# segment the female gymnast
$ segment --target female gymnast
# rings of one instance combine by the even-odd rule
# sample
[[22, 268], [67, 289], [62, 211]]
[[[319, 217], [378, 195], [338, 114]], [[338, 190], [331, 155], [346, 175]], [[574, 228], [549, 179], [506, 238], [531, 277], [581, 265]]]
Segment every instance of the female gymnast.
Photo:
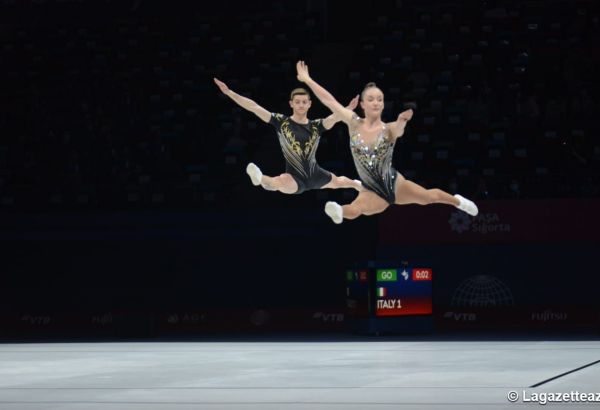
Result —
[[356, 168], [365, 189], [361, 191], [353, 202], [342, 206], [335, 202], [326, 202], [325, 212], [337, 225], [345, 219], [354, 219], [361, 215], [374, 215], [382, 212], [389, 206], [394, 204], [398, 205], [413, 204], [427, 205], [437, 203], [452, 205], [473, 216], [477, 215], [478, 209], [474, 203], [458, 194], [453, 196], [437, 188], [427, 189], [405, 178], [392, 167], [392, 156], [396, 139], [403, 136], [407, 122], [412, 118], [413, 111], [409, 109], [399, 114], [396, 121], [388, 123], [382, 121], [381, 116], [384, 106], [384, 94], [374, 83], [367, 84], [361, 94], [360, 104], [366, 118], [361, 118], [352, 111], [339, 104], [333, 96], [310, 77], [308, 67], [302, 60], [297, 65], [297, 78], [308, 86], [323, 104], [348, 125], [351, 151]]

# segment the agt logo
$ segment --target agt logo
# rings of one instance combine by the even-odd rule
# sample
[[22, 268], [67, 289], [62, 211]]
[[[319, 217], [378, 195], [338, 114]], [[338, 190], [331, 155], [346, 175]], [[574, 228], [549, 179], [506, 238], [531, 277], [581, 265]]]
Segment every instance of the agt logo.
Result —
[[171, 325], [185, 324], [189, 324], [194, 325], [199, 324], [205, 320], [207, 314], [197, 313], [190, 313], [184, 312], [186, 313], [180, 314], [175, 313], [168, 315], [167, 319], [167, 323]]

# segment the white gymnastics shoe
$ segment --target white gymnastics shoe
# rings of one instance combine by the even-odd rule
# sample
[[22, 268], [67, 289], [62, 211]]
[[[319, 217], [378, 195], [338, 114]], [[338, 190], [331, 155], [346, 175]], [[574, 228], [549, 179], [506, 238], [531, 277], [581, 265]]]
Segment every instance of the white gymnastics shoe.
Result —
[[249, 163], [246, 169], [247, 174], [250, 176], [253, 185], [257, 186], [261, 184], [262, 174], [262, 173], [258, 166], [257, 166], [253, 163]]
[[460, 202], [458, 206], [455, 206], [459, 209], [467, 213], [472, 216], [476, 216], [478, 213], [478, 209], [474, 202], [465, 198], [460, 195], [457, 194], [453, 196], [456, 197]]
[[325, 213], [332, 219], [334, 223], [338, 224], [342, 223], [343, 219], [343, 210], [341, 206], [335, 202], [330, 201], [326, 203], [325, 208]]

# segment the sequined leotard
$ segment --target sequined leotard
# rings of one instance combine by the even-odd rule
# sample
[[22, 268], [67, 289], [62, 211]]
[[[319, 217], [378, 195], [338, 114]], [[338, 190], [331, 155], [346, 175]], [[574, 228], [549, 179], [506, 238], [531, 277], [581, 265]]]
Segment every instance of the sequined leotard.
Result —
[[285, 115], [276, 113], [272, 113], [271, 118], [269, 123], [276, 128], [277, 133], [280, 144], [286, 163], [286, 172], [290, 174], [294, 179], [299, 187], [295, 194], [301, 193], [307, 190], [318, 189], [330, 182], [332, 178], [332, 174], [319, 166], [316, 161], [316, 151], [320, 140], [321, 134], [325, 129], [322, 123], [323, 119], [311, 120], [306, 124], [300, 124], [295, 122], [289, 117]]
[[392, 167], [392, 159], [395, 141], [385, 123], [381, 131], [377, 136], [373, 146], [367, 146], [362, 138], [360, 134], [359, 127], [364, 120], [354, 114], [349, 128], [350, 136], [350, 148], [357, 171], [364, 186], [368, 189], [374, 192], [391, 204], [395, 203], [395, 184], [398, 172]]

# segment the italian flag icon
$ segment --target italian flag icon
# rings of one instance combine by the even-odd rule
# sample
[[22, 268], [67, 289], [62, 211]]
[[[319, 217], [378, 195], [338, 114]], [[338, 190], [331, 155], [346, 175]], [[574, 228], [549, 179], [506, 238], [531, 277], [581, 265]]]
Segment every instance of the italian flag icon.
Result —
[[379, 297], [383, 297], [387, 296], [387, 289], [382, 287], [378, 287], [377, 290], [377, 296]]

